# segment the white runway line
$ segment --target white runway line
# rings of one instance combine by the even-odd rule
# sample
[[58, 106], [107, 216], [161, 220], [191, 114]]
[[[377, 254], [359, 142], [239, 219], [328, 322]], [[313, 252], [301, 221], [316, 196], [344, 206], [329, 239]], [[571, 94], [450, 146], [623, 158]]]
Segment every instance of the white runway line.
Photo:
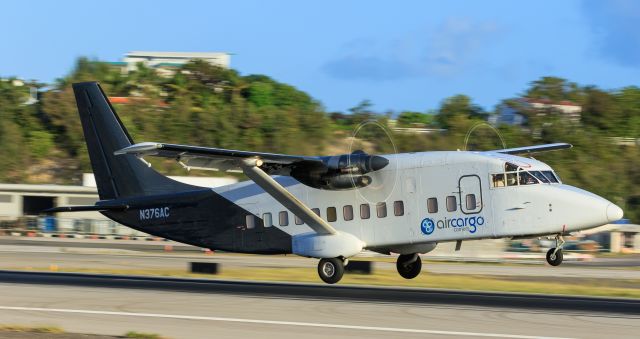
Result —
[[0, 306], [0, 310], [27, 311], [58, 313], [91, 314], [115, 316], [143, 317], [152, 318], [163, 318], [187, 320], [217, 321], [222, 322], [250, 323], [259, 324], [291, 326], [327, 328], [368, 331], [377, 331], [401, 333], [433, 334], [438, 335], [467, 336], [505, 338], [530, 339], [536, 338], [557, 339], [567, 339], [569, 338], [536, 336], [493, 333], [470, 332], [435, 330], [383, 327], [333, 324], [325, 323], [317, 323], [286, 321], [279, 321], [252, 319], [217, 317], [181, 315], [146, 313], [103, 311], [89, 310], [24, 307]]

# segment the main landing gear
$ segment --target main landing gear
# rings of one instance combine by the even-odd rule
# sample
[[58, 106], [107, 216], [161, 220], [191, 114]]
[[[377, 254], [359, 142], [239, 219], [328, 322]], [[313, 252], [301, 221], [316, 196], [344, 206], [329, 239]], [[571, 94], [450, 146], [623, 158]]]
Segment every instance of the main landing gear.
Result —
[[561, 264], [563, 260], [563, 255], [562, 248], [565, 242], [562, 236], [563, 235], [557, 235], [556, 238], [556, 247], [549, 249], [549, 250], [546, 255], [546, 259], [548, 263], [552, 266], [557, 266]]
[[318, 268], [318, 273], [321, 279], [326, 283], [330, 284], [334, 284], [340, 281], [343, 276], [344, 272], [344, 267], [348, 261], [346, 259], [338, 258], [324, 258], [319, 261]]
[[412, 254], [403, 254], [398, 257], [396, 266], [398, 272], [403, 278], [408, 279], [413, 279], [420, 274], [422, 265], [420, 256], [416, 253]]

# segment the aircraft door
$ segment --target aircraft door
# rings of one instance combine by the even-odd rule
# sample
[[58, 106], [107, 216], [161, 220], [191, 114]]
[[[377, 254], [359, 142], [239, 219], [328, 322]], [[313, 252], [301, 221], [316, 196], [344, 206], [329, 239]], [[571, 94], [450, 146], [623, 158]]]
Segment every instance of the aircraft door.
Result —
[[[415, 227], [413, 227], [415, 221], [418, 217], [419, 206], [419, 202], [416, 196], [418, 187], [415, 174], [415, 170], [408, 170], [407, 173], [408, 175], [404, 177], [403, 184], [403, 190], [404, 196], [406, 200], [403, 201], [403, 209], [402, 213], [405, 219], [409, 234], [412, 237], [416, 236]], [[394, 213], [396, 213], [395, 209], [397, 208], [394, 205]]]
[[476, 214], [481, 212], [483, 208], [483, 201], [481, 181], [479, 175], [462, 175], [459, 180], [459, 195], [461, 211], [465, 214]]

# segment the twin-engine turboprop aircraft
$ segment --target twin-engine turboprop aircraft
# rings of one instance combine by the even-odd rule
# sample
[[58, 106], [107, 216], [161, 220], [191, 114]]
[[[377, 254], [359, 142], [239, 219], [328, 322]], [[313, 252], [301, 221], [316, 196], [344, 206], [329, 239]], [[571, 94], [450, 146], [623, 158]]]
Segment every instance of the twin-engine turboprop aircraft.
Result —
[[[553, 235], [557, 245], [546, 254], [548, 263], [555, 266], [562, 262], [562, 236], [575, 231], [596, 227], [622, 218], [623, 212], [618, 206], [594, 194], [562, 183], [551, 167], [539, 161], [516, 155], [570, 148], [569, 144], [560, 143], [482, 152], [457, 151], [370, 155], [363, 152], [334, 156], [298, 156], [150, 142], [135, 144], [97, 82], [73, 84], [75, 95], [100, 199], [95, 206], [55, 207], [48, 212], [95, 210], [122, 224], [153, 235], [213, 250], [263, 254], [293, 254], [320, 259], [317, 273], [326, 284], [340, 281], [349, 258], [365, 250], [386, 254], [398, 253], [397, 269], [402, 278], [415, 278], [421, 271], [420, 254], [432, 251], [440, 242], [457, 242], [456, 249], [466, 240]], [[222, 171], [239, 170], [252, 180], [213, 189], [193, 186], [174, 181], [152, 169], [144, 156], [173, 158], [184, 167]]]

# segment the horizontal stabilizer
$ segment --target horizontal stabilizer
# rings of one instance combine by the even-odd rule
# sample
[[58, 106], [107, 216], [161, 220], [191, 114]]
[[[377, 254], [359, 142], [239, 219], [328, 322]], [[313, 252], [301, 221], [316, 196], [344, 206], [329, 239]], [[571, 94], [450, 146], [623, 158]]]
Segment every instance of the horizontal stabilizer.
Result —
[[43, 213], [71, 212], [94, 211], [123, 211], [128, 209], [130, 207], [127, 205], [109, 205], [105, 206], [93, 205], [87, 206], [64, 206], [56, 207], [44, 210]]
[[528, 154], [544, 152], [557, 150], [568, 149], [574, 147], [568, 143], [554, 143], [552, 144], [546, 144], [514, 148], [504, 149], [489, 151], [490, 152], [506, 154], [515, 155]]

